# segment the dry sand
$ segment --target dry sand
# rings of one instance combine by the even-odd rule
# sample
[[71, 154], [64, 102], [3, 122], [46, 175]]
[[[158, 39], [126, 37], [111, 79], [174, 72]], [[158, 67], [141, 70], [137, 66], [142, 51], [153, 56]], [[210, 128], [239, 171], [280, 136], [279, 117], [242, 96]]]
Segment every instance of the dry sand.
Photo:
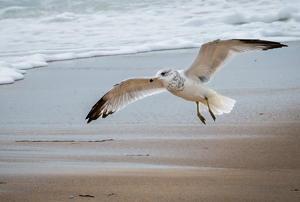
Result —
[[0, 85], [1, 104], [0, 123], [0, 201], [300, 201], [300, 195], [300, 101], [300, 68], [300, 45], [291, 44], [289, 48], [263, 52], [245, 54], [238, 56], [217, 74], [209, 85], [214, 90], [238, 101], [232, 113], [218, 116], [215, 123], [207, 113], [203, 113], [207, 120], [207, 125], [203, 125], [197, 117], [195, 104], [177, 98], [170, 94], [165, 93], [144, 99], [132, 104], [115, 114], [87, 125], [84, 119], [91, 106], [114, 84], [128, 77], [149, 76], [155, 75], [156, 71], [166, 66], [181, 69], [189, 65], [197, 53], [197, 49], [156, 52], [132, 55], [90, 58], [81, 60], [54, 62], [47, 67], [39, 68], [28, 71], [26, 79], [11, 85]]

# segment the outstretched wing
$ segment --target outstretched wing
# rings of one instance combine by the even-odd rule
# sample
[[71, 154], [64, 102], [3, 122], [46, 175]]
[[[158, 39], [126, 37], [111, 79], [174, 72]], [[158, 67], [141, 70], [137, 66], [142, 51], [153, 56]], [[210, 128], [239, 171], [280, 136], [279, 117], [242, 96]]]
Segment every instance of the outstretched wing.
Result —
[[265, 50], [277, 48], [281, 48], [288, 45], [285, 45], [277, 42], [267, 41], [255, 39], [234, 39], [230, 40], [217, 40], [212, 42], [206, 43], [202, 45], [198, 54], [196, 58], [192, 64], [184, 71], [185, 75], [195, 80], [200, 80], [204, 83], [210, 82], [212, 75], [216, 72], [238, 53], [254, 51], [261, 50]]
[[87, 123], [97, 119], [102, 115], [102, 119], [113, 113], [123, 108], [127, 105], [135, 101], [154, 94], [166, 91], [162, 82], [158, 80], [154, 81], [150, 83], [150, 78], [131, 78], [133, 79], [128, 79], [121, 82], [117, 84], [98, 101], [92, 108], [86, 118], [88, 119]]

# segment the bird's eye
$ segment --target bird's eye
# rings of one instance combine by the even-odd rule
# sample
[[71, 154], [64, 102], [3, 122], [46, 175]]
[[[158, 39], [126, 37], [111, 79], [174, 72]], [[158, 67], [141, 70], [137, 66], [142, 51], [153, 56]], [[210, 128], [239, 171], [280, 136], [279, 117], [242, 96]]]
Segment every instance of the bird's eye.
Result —
[[164, 75], [167, 73], [163, 72], [161, 74], [162, 76], [166, 76]]

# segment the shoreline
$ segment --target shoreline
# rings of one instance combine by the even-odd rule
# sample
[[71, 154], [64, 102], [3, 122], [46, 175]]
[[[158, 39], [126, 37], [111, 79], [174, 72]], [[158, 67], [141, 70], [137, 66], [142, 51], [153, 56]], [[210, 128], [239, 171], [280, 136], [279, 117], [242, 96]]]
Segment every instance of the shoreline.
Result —
[[[104, 54], [92, 56], [84, 56], [76, 58], [72, 58], [60, 59], [51, 60], [39, 59], [45, 64], [38, 66], [34, 66], [30, 68], [21, 69], [17, 68], [20, 72], [15, 72], [15, 77], [14, 81], [6, 83], [7, 82], [1, 83], [0, 82], [0, 86], [2, 85], [6, 85], [13, 84], [17, 81], [20, 81], [24, 79], [24, 75], [23, 78], [21, 75], [27, 74], [27, 72], [24, 73], [23, 71], [27, 71], [32, 69], [39, 68], [47, 67], [50, 63], [57, 62], [62, 62], [72, 60], [91, 59], [91, 58], [117, 56], [128, 56], [137, 54], [141, 54], [155, 52], [174, 51], [180, 50], [191, 49], [200, 49], [201, 45], [199, 45], [199, 47], [194, 46], [194, 47], [173, 48], [160, 49], [154, 50], [149, 50], [133, 52], [126, 53], [126, 51], [123, 53], [108, 54]], [[300, 41], [285, 41], [287, 42], [282, 42], [280, 43], [285, 43], [292, 46], [298, 46], [300, 45]], [[47, 55], [44, 56], [51, 57], [55, 57], [55, 55]], [[61, 53], [64, 54], [76, 54], [74, 53]], [[61, 54], [56, 54], [56, 55], [60, 55]], [[16, 74], [20, 73], [19, 74], [19, 75]]]
[[140, 54], [92, 58], [48, 63], [47, 67], [32, 69], [25, 80], [9, 85], [1, 85], [0, 142], [0, 201], [78, 201], [89, 200], [112, 201], [254, 201], [295, 201], [299, 200], [300, 176], [300, 157], [299, 153], [300, 111], [299, 107], [300, 93], [299, 57], [300, 45], [280, 50], [242, 54], [236, 57], [215, 75], [209, 86], [216, 91], [238, 101], [231, 113], [218, 116], [215, 122], [210, 118], [208, 113], [202, 114], [208, 119], [207, 125], [203, 125], [196, 115], [195, 104], [165, 93], [149, 97], [131, 104], [112, 116], [87, 124], [84, 118], [94, 103], [115, 84], [126, 78], [152, 75], [161, 68], [171, 66], [177, 69], [189, 66], [199, 49], [183, 49], [174, 51], [154, 52]]

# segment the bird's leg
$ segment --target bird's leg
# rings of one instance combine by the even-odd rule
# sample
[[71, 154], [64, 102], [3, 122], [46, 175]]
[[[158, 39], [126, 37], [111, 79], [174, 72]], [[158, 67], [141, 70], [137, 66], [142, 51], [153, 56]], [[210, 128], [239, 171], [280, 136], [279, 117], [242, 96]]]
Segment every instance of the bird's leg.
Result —
[[208, 98], [206, 96], [205, 99], [206, 100], [209, 112], [215, 122], [216, 118], [215, 115], [214, 115], [209, 106]]
[[206, 125], [205, 120], [205, 118], [200, 114], [199, 109], [199, 102], [196, 102], [197, 108], [197, 115], [202, 122]]

